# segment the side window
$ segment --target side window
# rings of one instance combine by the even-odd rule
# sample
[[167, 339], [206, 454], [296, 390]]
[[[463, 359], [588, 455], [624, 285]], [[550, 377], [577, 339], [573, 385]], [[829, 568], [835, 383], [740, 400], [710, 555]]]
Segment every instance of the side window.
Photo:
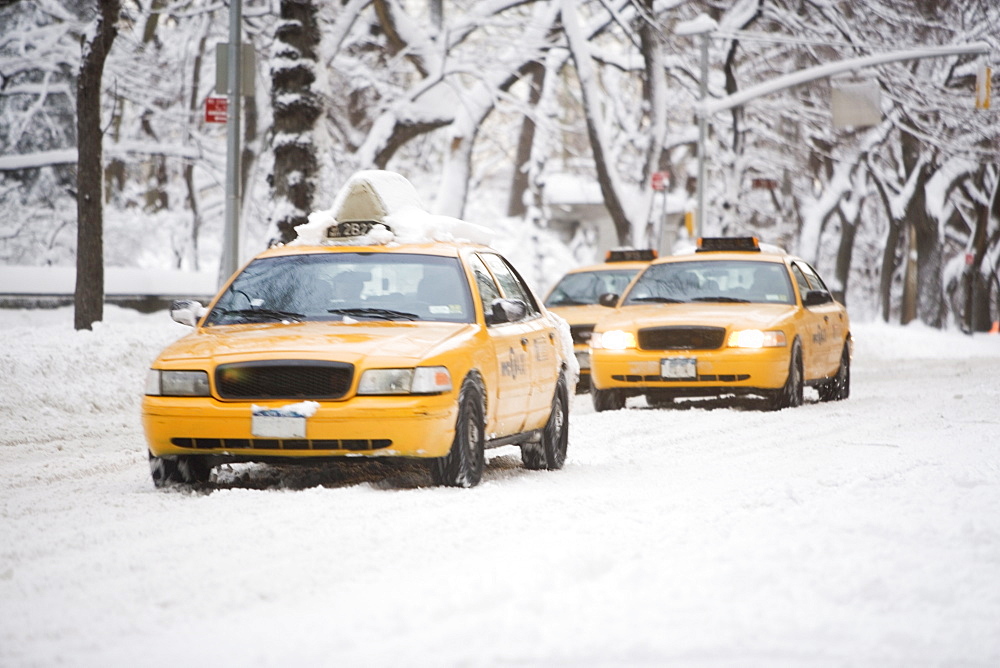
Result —
[[806, 277], [803, 272], [798, 263], [792, 263], [791, 270], [797, 284], [800, 297], [804, 300], [806, 294], [811, 288]]
[[477, 284], [483, 311], [486, 315], [491, 312], [491, 305], [494, 300], [501, 297], [499, 289], [495, 283], [493, 278], [487, 268], [478, 255], [469, 255], [469, 265], [473, 272]]
[[811, 289], [818, 290], [829, 291], [827, 287], [812, 267], [804, 263], [796, 263], [796, 265], [800, 265], [802, 270], [810, 284]]
[[512, 299], [520, 299], [528, 306], [528, 315], [537, 315], [540, 311], [530, 291], [516, 272], [504, 259], [497, 255], [487, 253], [479, 255], [496, 278], [506, 297]]

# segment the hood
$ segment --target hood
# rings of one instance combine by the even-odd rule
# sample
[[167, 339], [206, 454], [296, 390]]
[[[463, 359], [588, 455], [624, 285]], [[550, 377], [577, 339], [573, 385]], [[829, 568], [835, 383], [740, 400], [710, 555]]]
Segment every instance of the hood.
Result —
[[279, 359], [314, 359], [339, 361], [358, 364], [365, 358], [380, 357], [393, 360], [397, 363], [416, 362], [430, 355], [445, 341], [471, 332], [475, 325], [455, 323], [366, 322], [347, 324], [340, 322], [304, 322], [287, 324], [277, 323], [232, 325], [201, 328], [167, 347], [159, 356], [159, 361], [169, 363], [186, 361], [216, 364], [248, 360]]
[[597, 330], [622, 329], [636, 330], [651, 327], [678, 326], [710, 326], [731, 329], [760, 329], [764, 330], [777, 328], [795, 313], [795, 306], [783, 304], [741, 304], [696, 302], [681, 304], [654, 304], [622, 307], [610, 312], [599, 321]]
[[602, 318], [614, 312], [613, 309], [597, 304], [590, 304], [588, 305], [564, 306], [546, 307], [547, 311], [558, 315], [564, 319], [571, 325], [576, 325], [595, 324]]

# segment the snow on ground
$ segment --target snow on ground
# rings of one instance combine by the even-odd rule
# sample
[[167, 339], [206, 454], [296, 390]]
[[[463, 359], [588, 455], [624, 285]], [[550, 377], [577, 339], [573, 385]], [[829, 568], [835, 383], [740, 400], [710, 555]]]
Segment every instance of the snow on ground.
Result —
[[804, 407], [769, 414], [721, 401], [686, 409], [650, 410], [637, 398], [624, 411], [595, 414], [586, 395], [574, 398], [568, 465], [560, 472], [525, 472], [513, 447], [493, 452], [482, 485], [471, 490], [433, 488], [420, 465], [356, 462], [325, 468], [246, 466], [222, 470], [217, 484], [206, 489], [156, 491], [149, 478], [138, 412], [146, 367], [160, 346], [187, 331], [163, 314], [143, 315], [110, 307], [92, 332], [72, 331], [72, 310], [0, 312], [0, 666], [285, 666], [289, 665], [412, 666], [998, 666], [1000, 653], [1000, 337], [938, 332], [924, 328], [858, 324], [851, 399], [820, 405], [811, 391]]

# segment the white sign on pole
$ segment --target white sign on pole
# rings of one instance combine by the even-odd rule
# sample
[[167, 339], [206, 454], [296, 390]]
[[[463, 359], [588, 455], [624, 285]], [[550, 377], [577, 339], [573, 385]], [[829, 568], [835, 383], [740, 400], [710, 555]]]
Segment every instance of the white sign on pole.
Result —
[[[255, 75], [256, 71], [255, 52], [252, 45], [247, 43], [241, 43], [240, 77], [241, 96], [249, 96], [254, 93]], [[228, 43], [216, 43], [216, 75], [215, 92], [225, 96], [228, 92]]]
[[838, 128], [851, 127], [863, 127], [877, 125], [882, 121], [881, 98], [881, 91], [876, 81], [864, 82], [839, 82], [835, 80], [831, 83], [831, 102], [833, 121], [834, 126]]

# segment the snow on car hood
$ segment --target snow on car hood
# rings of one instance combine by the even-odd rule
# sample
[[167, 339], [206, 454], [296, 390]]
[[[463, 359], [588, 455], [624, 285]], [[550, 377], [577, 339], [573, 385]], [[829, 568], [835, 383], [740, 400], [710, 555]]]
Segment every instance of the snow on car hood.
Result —
[[448, 340], [471, 332], [473, 325], [457, 323], [437, 323], [383, 322], [320, 322], [249, 324], [201, 328], [167, 347], [158, 358], [161, 362], [208, 361], [214, 364], [255, 359], [303, 358], [341, 361], [357, 364], [366, 358], [373, 357], [408, 362], [423, 359]]

